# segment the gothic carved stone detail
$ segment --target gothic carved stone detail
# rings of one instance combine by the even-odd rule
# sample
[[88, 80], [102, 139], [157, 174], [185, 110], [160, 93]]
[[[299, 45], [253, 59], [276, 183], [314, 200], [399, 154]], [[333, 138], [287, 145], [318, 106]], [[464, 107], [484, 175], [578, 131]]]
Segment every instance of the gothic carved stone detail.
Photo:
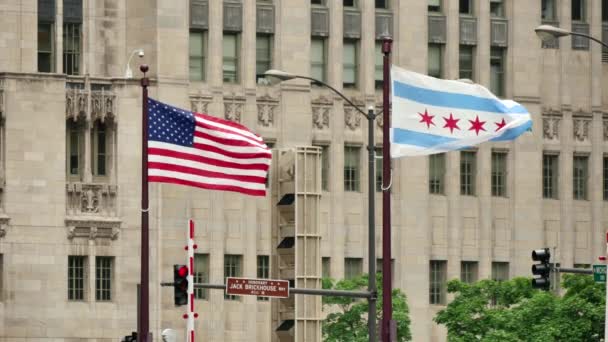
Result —
[[7, 216], [3, 214], [0, 214], [0, 238], [1, 238], [5, 237], [7, 233], [8, 225], [10, 218]]
[[75, 238], [82, 238], [91, 240], [104, 239], [116, 240], [120, 232], [120, 220], [114, 219], [86, 220], [68, 218], [66, 221], [66, 226], [68, 227], [67, 234], [67, 239], [72, 240]]
[[605, 116], [603, 120], [603, 139], [604, 141], [608, 141], [608, 117]]
[[592, 119], [585, 117], [573, 117], [573, 138], [577, 141], [585, 141], [589, 140], [589, 127]]
[[264, 95], [257, 98], [258, 124], [265, 127], [269, 127], [274, 126], [275, 120], [275, 114], [278, 107], [279, 100], [273, 98], [268, 95]]
[[[357, 109], [350, 105], [345, 103], [344, 105], [345, 121], [345, 125], [352, 130], [355, 130], [361, 127], [361, 115]], [[364, 104], [364, 102], [358, 99], [353, 99], [352, 101], [357, 107], [361, 108]]]
[[83, 89], [66, 89], [66, 118], [76, 121], [81, 117], [86, 118], [87, 116], [87, 105], [89, 93]]
[[191, 95], [190, 98], [191, 110], [194, 112], [207, 114], [208, 112], [208, 106], [212, 101], [212, 97], [210, 96]]
[[226, 96], [224, 99], [224, 115], [225, 119], [231, 121], [241, 123], [242, 114], [245, 102], [245, 98], [241, 96], [229, 96], [231, 97]]
[[70, 217], [90, 216], [95, 217], [116, 217], [116, 201], [117, 185], [98, 183], [68, 183], [66, 186], [68, 200], [67, 211], [67, 215]]
[[115, 99], [115, 93], [104, 90], [99, 91], [91, 91], [91, 118], [93, 122], [99, 119], [103, 123], [108, 118], [109, 118], [116, 122]]
[[542, 119], [543, 125], [543, 138], [549, 140], [558, 140], [559, 138], [560, 125], [561, 117], [558, 115], [543, 115]]
[[330, 120], [330, 116], [333, 103], [332, 103], [331, 99], [322, 96], [312, 101], [312, 118], [313, 128], [321, 130], [329, 128]]

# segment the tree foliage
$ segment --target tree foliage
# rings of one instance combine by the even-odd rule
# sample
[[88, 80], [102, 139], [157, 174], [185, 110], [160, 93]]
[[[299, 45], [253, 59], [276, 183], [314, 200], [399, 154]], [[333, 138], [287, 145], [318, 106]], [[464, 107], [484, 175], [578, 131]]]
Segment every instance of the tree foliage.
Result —
[[[323, 341], [330, 342], [368, 342], [368, 301], [364, 299], [359, 299], [347, 297], [329, 297], [323, 297], [323, 302], [324, 310], [328, 313], [324, 322], [322, 330], [323, 334]], [[393, 319], [397, 322], [397, 341], [411, 341], [409, 311], [405, 294], [399, 289], [393, 289], [392, 296]], [[368, 275], [366, 274], [352, 279], [346, 279], [336, 282], [331, 279], [323, 278], [323, 288], [328, 289], [358, 291], [363, 291], [367, 290], [368, 282]], [[378, 272], [377, 277], [378, 296], [377, 305], [377, 321], [380, 322], [382, 318], [382, 276]]]
[[448, 330], [448, 338], [449, 342], [473, 341], [599, 341], [604, 332], [605, 284], [594, 284], [593, 277], [586, 275], [564, 275], [563, 287], [567, 290], [561, 297], [549, 292], [532, 289], [530, 278], [515, 278], [508, 281], [499, 282], [491, 280], [483, 280], [470, 284], [455, 280], [448, 282], [448, 292], [456, 294], [454, 300], [444, 309], [439, 312], [434, 319], [437, 323], [445, 325]]

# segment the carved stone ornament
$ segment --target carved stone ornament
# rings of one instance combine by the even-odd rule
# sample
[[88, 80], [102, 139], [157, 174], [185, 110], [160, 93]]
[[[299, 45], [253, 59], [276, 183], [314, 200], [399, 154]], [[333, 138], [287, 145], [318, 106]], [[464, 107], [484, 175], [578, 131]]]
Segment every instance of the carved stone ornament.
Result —
[[257, 100], [258, 124], [265, 127], [269, 127], [274, 126], [274, 119], [275, 113], [278, 107], [278, 100], [273, 98], [268, 95], [263, 95], [265, 96], [258, 97]]
[[100, 217], [116, 217], [116, 197], [117, 189], [116, 185], [100, 183], [68, 183], [66, 187], [68, 203], [67, 204], [67, 215], [71, 217], [89, 216]]
[[312, 111], [312, 118], [313, 128], [321, 130], [329, 128], [331, 110], [333, 105], [333, 103], [331, 99], [324, 96], [320, 96], [320, 97], [311, 101]]
[[606, 117], [604, 117], [603, 124], [603, 139], [604, 141], [608, 141], [608, 118]]
[[104, 123], [107, 118], [111, 118], [116, 123], [115, 100], [115, 94], [109, 91], [105, 90], [101, 90], [99, 91], [91, 91], [91, 115], [92, 121], [99, 120]]
[[577, 141], [585, 141], [589, 139], [589, 127], [592, 119], [579, 117], [574, 117], [573, 120], [573, 138]]
[[207, 114], [208, 112], [208, 106], [212, 101], [212, 97], [210, 96], [194, 95], [190, 95], [190, 99], [191, 109], [194, 112]]
[[83, 89], [66, 89], [66, 118], [71, 119], [77, 121], [79, 117], [87, 118], [87, 104], [89, 95], [87, 91]]
[[224, 115], [225, 119], [231, 121], [241, 123], [242, 114], [245, 102], [245, 98], [243, 97], [231, 96], [233, 97], [224, 97]]
[[8, 225], [10, 218], [4, 214], [0, 214], [0, 238], [2, 238], [6, 236]]
[[72, 240], [75, 238], [81, 238], [90, 240], [105, 239], [116, 240], [120, 232], [120, 227], [121, 221], [117, 219], [101, 219], [97, 220], [91, 219], [86, 219], [66, 218], [65, 222], [68, 228], [67, 235], [67, 239]]
[[559, 140], [559, 134], [561, 117], [552, 115], [544, 115], [542, 119], [543, 125], [543, 138], [549, 140]]
[[346, 106], [344, 110], [345, 112], [345, 122], [346, 126], [352, 130], [355, 130], [359, 128], [361, 124], [361, 114], [357, 111], [351, 106]]

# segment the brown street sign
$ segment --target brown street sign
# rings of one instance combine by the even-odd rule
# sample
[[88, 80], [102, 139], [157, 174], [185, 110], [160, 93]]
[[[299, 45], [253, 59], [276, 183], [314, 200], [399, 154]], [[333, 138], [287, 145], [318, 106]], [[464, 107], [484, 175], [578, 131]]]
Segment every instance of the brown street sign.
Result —
[[284, 280], [262, 279], [238, 278], [228, 277], [226, 285], [226, 295], [247, 295], [271, 297], [285, 298], [289, 297], [289, 281]]

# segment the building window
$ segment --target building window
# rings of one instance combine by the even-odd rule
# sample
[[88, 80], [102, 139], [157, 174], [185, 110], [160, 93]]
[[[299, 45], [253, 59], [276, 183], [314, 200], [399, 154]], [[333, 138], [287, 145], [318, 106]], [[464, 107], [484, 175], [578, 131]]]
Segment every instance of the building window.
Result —
[[95, 267], [96, 271], [96, 280], [95, 284], [96, 292], [96, 301], [111, 301], [112, 299], [113, 258], [114, 257], [98, 256], [96, 258], [96, 263]]
[[357, 4], [356, 0], [343, 0], [343, 6], [346, 7], [356, 7], [357, 5]]
[[359, 191], [360, 167], [360, 147], [354, 146], [345, 146], [344, 159], [344, 187], [345, 191]]
[[389, 4], [389, 0], [375, 0], [375, 8], [378, 9], [388, 9]]
[[[196, 284], [209, 283], [209, 254], [195, 254], [194, 260], [193, 279], [193, 283]], [[200, 288], [194, 288], [194, 293], [195, 299], [208, 299], [208, 289]]]
[[608, 157], [604, 155], [603, 162], [603, 198], [604, 200], [608, 200]]
[[256, 82], [258, 82], [262, 79], [266, 79], [264, 73], [272, 68], [272, 53], [273, 35], [266, 35], [258, 34], [256, 37]]
[[329, 191], [329, 170], [330, 166], [329, 145], [313, 145], [321, 148], [321, 187], [323, 191]]
[[316, 5], [325, 5], [325, 4], [324, 0], [311, 0], [311, 4]]
[[384, 56], [382, 52], [382, 42], [380, 41], [376, 41], [375, 44], [375, 88], [380, 90], [383, 86], [383, 64]]
[[207, 35], [207, 31], [191, 30], [189, 40], [189, 76], [191, 81], [204, 81], [206, 76], [206, 66], [207, 46], [208, 42]]
[[442, 78], [442, 67], [443, 63], [442, 52], [442, 44], [428, 44], [428, 75], [437, 78]]
[[81, 38], [82, 40], [81, 31], [81, 23], [64, 23], [63, 32], [63, 72], [69, 75], [78, 75], [80, 71]]
[[325, 39], [316, 37], [311, 38], [311, 74], [312, 78], [325, 82], [326, 82], [326, 44]]
[[430, 260], [430, 287], [429, 291], [430, 299], [430, 304], [437, 304], [441, 305], [445, 304], [446, 300], [446, 289], [447, 267], [447, 262], [443, 260]]
[[344, 279], [351, 279], [355, 278], [359, 276], [363, 273], [362, 264], [362, 259], [360, 258], [345, 258], [344, 277]]
[[602, 0], [602, 22], [608, 22], [608, 0]]
[[106, 128], [107, 124], [97, 120], [95, 123], [91, 132], [92, 151], [93, 175], [98, 176], [106, 176], [107, 174], [108, 146], [108, 136]]
[[322, 277], [325, 278], [330, 278], [330, 261], [331, 261], [330, 257], [322, 257]]
[[353, 40], [345, 40], [343, 44], [343, 87], [357, 87], [358, 59], [357, 42]]
[[572, 0], [571, 15], [571, 20], [574, 21], [582, 22], [586, 22], [586, 5], [585, 0]]
[[[257, 258], [257, 278], [260, 279], [266, 279], [270, 278], [270, 273], [269, 256], [265, 255], [258, 255]], [[258, 296], [257, 299], [260, 301], [268, 301], [270, 297], [262, 297]]]
[[54, 23], [42, 22], [38, 21], [38, 72], [54, 72]]
[[378, 193], [382, 191], [383, 181], [383, 151], [382, 147], [376, 147], [375, 150], [375, 189]]
[[[268, 189], [270, 185], [271, 177], [270, 172], [267, 172], [265, 183], [266, 190], [267, 189]], [[275, 145], [274, 142], [265, 142], [266, 146], [271, 150], [273, 149]]]
[[76, 176], [81, 176], [82, 170], [82, 155], [84, 147], [84, 138], [83, 133], [82, 126], [79, 122], [75, 122], [71, 120], [67, 120], [67, 130], [68, 134], [67, 139], [68, 170], [69, 176], [75, 177]]
[[490, 0], [490, 13], [492, 17], [503, 17], [505, 16], [504, 9], [504, 5], [503, 0]]
[[438, 154], [433, 154], [429, 156], [429, 192], [432, 194], [444, 194], [445, 175], [446, 169], [446, 153], [440, 153]]
[[556, 15], [555, 0], [542, 0], [541, 7], [541, 19], [544, 21], [555, 21], [557, 16]]
[[575, 200], [587, 200], [587, 194], [588, 162], [588, 156], [574, 156], [573, 169], [573, 196]]
[[507, 262], [492, 262], [492, 280], [499, 281], [505, 281], [509, 279], [509, 263]]
[[441, 12], [441, 1], [443, 0], [429, 0], [427, 8], [428, 8], [428, 12]]
[[460, 170], [460, 181], [461, 195], [475, 195], [476, 168], [476, 152], [468, 151], [461, 151]]
[[490, 89], [493, 94], [499, 97], [503, 97], [505, 94], [505, 90], [504, 81], [505, 83], [504, 74], [505, 70], [504, 69], [505, 62], [504, 59], [504, 49], [497, 47], [491, 47], [490, 73], [491, 71], [490, 80]]
[[492, 196], [501, 197], [506, 197], [506, 187], [507, 165], [507, 153], [503, 152], [492, 152], [491, 177]]
[[543, 198], [556, 199], [558, 198], [558, 178], [559, 160], [557, 154], [549, 154], [545, 153], [543, 156]]
[[68, 300], [75, 301], [83, 301], [85, 296], [86, 272], [86, 256], [68, 256]]
[[[224, 274], [225, 278], [230, 277], [242, 277], [242, 255], [224, 255]], [[224, 294], [224, 299], [229, 300], [239, 300], [239, 296], [233, 295], [228, 295]], [[226, 278], [224, 282], [226, 284]]]
[[473, 6], [472, 1], [474, 0], [460, 0], [459, 3], [459, 13], [461, 14], [468, 15], [472, 15], [473, 13]]
[[462, 79], [468, 79], [473, 80], [474, 76], [473, 69], [474, 71], [473, 51], [473, 47], [465, 45], [460, 45], [459, 54], [459, 77]]
[[231, 33], [224, 33], [222, 43], [223, 41], [223, 82], [230, 83], [237, 83], [239, 80], [239, 52], [238, 35]]
[[478, 262], [474, 261], [462, 261], [461, 264], [461, 281], [467, 283], [473, 283], [477, 281], [478, 277]]

